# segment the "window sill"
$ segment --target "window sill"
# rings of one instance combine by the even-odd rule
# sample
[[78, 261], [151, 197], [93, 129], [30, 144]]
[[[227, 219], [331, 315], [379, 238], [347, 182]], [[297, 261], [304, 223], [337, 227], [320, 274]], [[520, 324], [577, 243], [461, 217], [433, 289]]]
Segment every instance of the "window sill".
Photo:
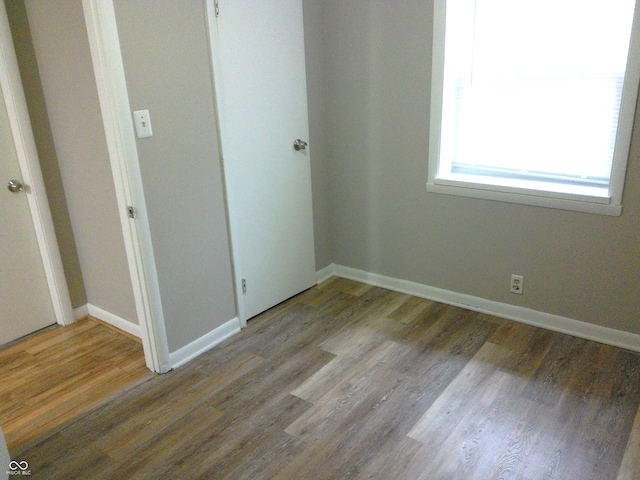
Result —
[[[458, 175], [455, 179], [438, 177], [427, 183], [428, 192], [520, 204], [597, 214], [613, 216], [620, 216], [623, 208], [619, 205], [613, 205], [607, 191], [604, 189], [555, 185], [556, 191], [549, 191], [549, 185], [536, 182], [518, 181], [502, 179], [490, 179], [492, 183], [480, 183], [466, 179], [463, 175]], [[509, 185], [505, 185], [508, 181]]]

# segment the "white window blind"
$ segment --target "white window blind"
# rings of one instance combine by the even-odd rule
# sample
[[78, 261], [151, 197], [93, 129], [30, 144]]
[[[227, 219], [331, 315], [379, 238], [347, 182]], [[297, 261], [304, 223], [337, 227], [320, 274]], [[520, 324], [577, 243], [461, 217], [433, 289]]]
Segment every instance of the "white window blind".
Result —
[[434, 41], [434, 49], [444, 45], [440, 118], [432, 119], [432, 126], [438, 121], [437, 179], [455, 181], [565, 193], [574, 193], [607, 197], [609, 193], [628, 59], [635, 4], [635, 0], [449, 0], [444, 3], [444, 18], [436, 17], [436, 21], [444, 21], [444, 41]]

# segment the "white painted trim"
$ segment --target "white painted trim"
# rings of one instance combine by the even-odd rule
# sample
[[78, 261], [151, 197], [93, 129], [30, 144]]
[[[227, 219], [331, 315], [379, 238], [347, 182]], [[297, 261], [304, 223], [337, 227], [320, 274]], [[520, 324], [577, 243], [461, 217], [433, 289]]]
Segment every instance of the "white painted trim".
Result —
[[429, 121], [428, 166], [427, 177], [428, 177], [427, 186], [432, 185], [439, 172], [440, 145], [440, 141], [442, 130], [442, 122], [444, 79], [445, 25], [444, 21], [446, 13], [446, 0], [434, 0], [432, 38], [431, 87]]
[[[148, 368], [159, 373], [168, 372], [171, 367], [160, 293], [143, 189], [129, 101], [114, 9], [113, 0], [83, 0], [83, 7], [108, 148], [121, 223], [146, 361]], [[129, 219], [127, 209], [129, 205], [135, 206], [137, 219]]]
[[91, 304], [87, 304], [88, 314], [123, 331], [139, 338], [142, 338], [142, 331], [140, 326], [111, 313]]
[[626, 69], [625, 82], [622, 93], [619, 115], [619, 123], [614, 153], [614, 157], [610, 181], [612, 202], [615, 205], [621, 205], [622, 203], [624, 185], [629, 156], [634, 123], [640, 77], [640, 64], [637, 60], [640, 55], [640, 4], [636, 2]]
[[234, 196], [228, 193], [234, 190], [231, 177], [225, 166], [226, 136], [225, 132], [226, 124], [226, 108], [224, 90], [224, 81], [222, 71], [222, 62], [217, 19], [213, 0], [206, 0], [205, 5], [207, 20], [207, 28], [209, 36], [213, 85], [217, 118], [218, 133], [222, 173], [224, 182], [226, 205], [231, 244], [231, 256], [234, 279], [236, 307], [241, 328], [245, 328], [247, 324], [245, 297], [242, 292], [242, 280], [243, 276], [242, 269], [241, 252], [237, 245], [240, 245], [239, 228], [237, 224], [239, 218]]
[[538, 195], [533, 194], [533, 190], [522, 189], [518, 193], [516, 188], [503, 187], [495, 185], [464, 182], [441, 178], [435, 178], [433, 183], [426, 183], [427, 192], [442, 194], [446, 194], [463, 197], [474, 198], [550, 208], [611, 216], [621, 216], [623, 206], [604, 203], [599, 203], [598, 199], [603, 197], [593, 197], [594, 201], [585, 201], [562, 198], [550, 196], [550, 192], [542, 192]]
[[241, 331], [241, 323], [238, 317], [235, 317], [215, 329], [176, 351], [170, 354], [172, 368], [177, 368], [181, 366], [200, 355], [211, 349], [228, 338]]
[[142, 331], [140, 326], [122, 318], [103, 309], [94, 305], [88, 303], [74, 309], [74, 315], [76, 320], [79, 320], [89, 315], [95, 318], [111, 325], [121, 330], [139, 338], [142, 338]]
[[636, 3], [629, 47], [627, 66], [620, 106], [616, 140], [612, 168], [608, 190], [604, 196], [594, 189], [592, 195], [586, 187], [582, 195], [576, 187], [566, 187], [562, 193], [559, 184], [545, 186], [544, 182], [531, 182], [508, 179], [492, 179], [484, 184], [479, 176], [446, 173], [440, 174], [440, 158], [441, 124], [443, 109], [445, 46], [446, 0], [434, 0], [434, 17], [432, 41], [432, 52], [431, 101], [429, 135], [428, 179], [426, 186], [427, 192], [474, 198], [613, 216], [620, 216], [622, 212], [622, 198], [628, 161], [640, 79], [640, 65], [637, 61], [640, 50], [640, 4]]
[[640, 335], [600, 326], [582, 321], [477, 297], [409, 281], [371, 273], [339, 265], [333, 265], [330, 271], [333, 275], [408, 294], [500, 317], [562, 333], [619, 347], [634, 351], [640, 352]]
[[335, 275], [336, 265], [332, 263], [324, 268], [316, 272], [316, 279], [318, 285], [322, 283], [330, 278]]
[[74, 309], [74, 316], [76, 320], [79, 320], [89, 315], [89, 309], [88, 304], [86, 304], [81, 306]]
[[0, 0], [0, 83], [4, 96], [23, 181], [31, 214], [57, 324], [68, 325], [75, 322], [69, 293], [45, 188], [29, 115], [5, 6], [4, 0]]

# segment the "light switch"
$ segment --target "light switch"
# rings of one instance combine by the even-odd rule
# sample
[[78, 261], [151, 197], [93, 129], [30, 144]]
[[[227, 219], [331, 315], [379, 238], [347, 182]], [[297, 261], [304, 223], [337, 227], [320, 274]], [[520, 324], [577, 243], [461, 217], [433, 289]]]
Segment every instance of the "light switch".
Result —
[[133, 112], [134, 116], [134, 120], [136, 129], [136, 133], [138, 138], [144, 138], [151, 137], [153, 134], [148, 110], [139, 110]]

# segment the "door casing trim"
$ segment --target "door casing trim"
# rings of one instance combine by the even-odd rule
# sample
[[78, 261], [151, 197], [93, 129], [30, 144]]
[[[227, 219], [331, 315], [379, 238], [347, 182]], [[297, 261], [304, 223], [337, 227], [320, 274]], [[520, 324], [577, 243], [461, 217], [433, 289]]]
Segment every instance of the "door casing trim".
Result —
[[[99, 100], [104, 126], [123, 235], [147, 367], [156, 373], [165, 373], [171, 370], [170, 358], [156, 267], [144, 194], [128, 94], [114, 8], [112, 0], [82, 0]], [[127, 209], [129, 205], [135, 208], [136, 218], [130, 218]]]
[[227, 193], [235, 187], [230, 185], [231, 179], [225, 168], [224, 145], [226, 121], [226, 110], [224, 88], [224, 83], [222, 75], [222, 62], [215, 4], [213, 0], [205, 0], [205, 6], [211, 62], [213, 88], [218, 130], [220, 163], [222, 170], [227, 212], [227, 225], [230, 237], [232, 269], [234, 278], [234, 285], [236, 308], [241, 328], [245, 328], [248, 321], [242, 283], [243, 278], [241, 253], [239, 248], [240, 242], [238, 236], [239, 229], [236, 223], [238, 218], [234, 196]]

